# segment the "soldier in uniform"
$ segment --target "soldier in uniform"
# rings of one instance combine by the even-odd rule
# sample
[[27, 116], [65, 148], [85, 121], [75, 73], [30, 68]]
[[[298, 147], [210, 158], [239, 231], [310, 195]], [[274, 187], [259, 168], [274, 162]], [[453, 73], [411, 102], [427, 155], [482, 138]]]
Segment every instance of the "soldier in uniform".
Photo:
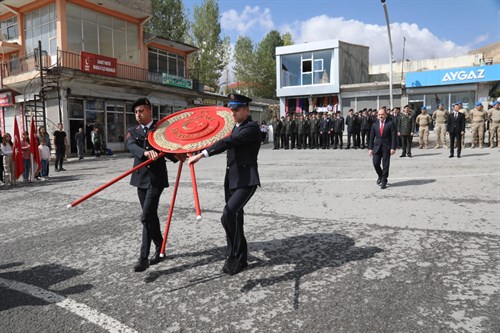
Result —
[[281, 133], [281, 129], [283, 125], [281, 121], [278, 117], [279, 116], [274, 116], [272, 122], [271, 120], [271, 125], [273, 129], [273, 134], [274, 148], [272, 149], [276, 150], [280, 148], [280, 141]]
[[284, 128], [285, 135], [284, 144], [284, 149], [287, 150], [289, 149], [290, 139], [292, 132], [292, 122], [290, 114], [289, 116], [288, 114], [285, 121], [283, 124], [282, 132]]
[[290, 123], [291, 129], [291, 149], [294, 149], [296, 145], [297, 142], [298, 130], [296, 117], [294, 114], [291, 118], [291, 125]]
[[309, 149], [311, 146], [311, 137], [310, 132], [311, 122], [309, 114], [308, 116], [307, 114], [304, 120], [304, 133], [303, 146], [305, 150], [309, 144]]
[[304, 139], [304, 120], [302, 114], [298, 114], [296, 122], [297, 126], [297, 147], [298, 149], [302, 149], [302, 147]]
[[429, 132], [429, 126], [432, 122], [432, 118], [427, 113], [426, 107], [424, 106], [422, 107], [421, 108], [421, 112], [416, 118], [416, 123], [419, 127], [419, 148], [421, 149], [423, 148], [427, 149], [428, 144]]
[[337, 111], [336, 115], [333, 121], [333, 125], [334, 141], [334, 149], [338, 149], [338, 146], [341, 150], [343, 146], [343, 137], [344, 123], [344, 119], [341, 115], [340, 111]]
[[490, 123], [490, 131], [489, 138], [490, 148], [494, 148], [494, 143], [496, 138], [497, 146], [499, 149], [500, 147], [500, 102], [496, 101], [495, 101], [492, 108], [488, 110], [488, 119]]
[[364, 110], [360, 119], [361, 139], [361, 148], [364, 149], [366, 148], [368, 144], [369, 134], [371, 126], [371, 119], [368, 114], [366, 110]]
[[353, 147], [357, 146], [356, 145], [356, 139], [355, 135], [356, 125], [356, 117], [353, 112], [353, 108], [348, 111], [348, 114], [345, 119], [345, 124], [347, 127], [347, 145], [346, 149], [350, 149], [351, 145], [351, 138], [353, 142]]
[[323, 115], [323, 119], [321, 119], [320, 124], [320, 133], [322, 149], [329, 149], [329, 135], [331, 131], [331, 121], [326, 112], [324, 112]]
[[[397, 128], [399, 120], [401, 113], [401, 109], [398, 107], [394, 107], [393, 110], [392, 119], [394, 122]], [[397, 140], [398, 144], [398, 148], [399, 150], [402, 146], [402, 141], [401, 137], [398, 136]]]
[[[165, 157], [158, 158], [158, 151], [154, 150], [148, 141], [147, 137], [147, 133], [156, 128], [156, 122], [152, 117], [151, 102], [146, 98], [139, 98], [132, 106], [136, 119], [139, 124], [128, 129], [126, 139], [128, 151], [134, 156], [134, 167], [149, 159], [155, 161], [133, 173], [130, 182], [131, 185], [137, 187], [137, 191], [142, 210], [141, 221], [143, 226], [142, 235], [142, 242], [140, 250], [140, 256], [134, 267], [134, 272], [141, 272], [147, 269], [151, 265], [159, 263], [161, 259], [160, 252], [163, 239], [160, 228], [158, 213], [158, 206], [161, 195], [164, 189], [169, 186], [168, 181], [166, 163]], [[175, 162], [185, 157], [179, 155], [166, 154], [166, 157]], [[156, 248], [154, 256], [148, 260], [150, 251], [152, 241]]]
[[446, 141], [446, 125], [448, 121], [448, 116], [449, 116], [448, 112], [444, 108], [444, 104], [440, 102], [438, 105], [438, 109], [432, 113], [432, 119], [434, 123], [434, 130], [436, 134], [436, 140], [437, 138], [435, 149], [439, 148], [441, 144], [442, 148], [448, 148]]
[[228, 106], [232, 111], [232, 115], [236, 125], [231, 135], [218, 141], [200, 153], [189, 158], [189, 164], [195, 163], [202, 158], [206, 158], [227, 151], [227, 161], [224, 185], [225, 203], [221, 220], [226, 236], [226, 259], [221, 272], [231, 275], [237, 274], [248, 266], [247, 260], [248, 256], [247, 242], [244, 233], [244, 206], [251, 199], [260, 183], [257, 160], [260, 147], [260, 134], [259, 125], [253, 121], [250, 115], [249, 105], [251, 99], [241, 95], [231, 94]]
[[320, 122], [318, 114], [314, 114], [311, 120], [310, 132], [311, 134], [311, 143], [310, 148], [312, 149], [314, 148], [319, 149], [319, 128]]
[[286, 120], [284, 116], [282, 116], [280, 120], [281, 122], [280, 139], [280, 148], [285, 148], [284, 143], [285, 145], [286, 139], [286, 131], [285, 124]]
[[412, 157], [411, 150], [412, 140], [415, 130], [415, 119], [412, 115], [409, 105], [405, 105], [403, 109], [403, 113], [399, 115], [399, 120], [397, 124], [397, 135], [401, 138], [402, 146], [402, 153], [399, 157]]
[[472, 130], [472, 137], [471, 148], [475, 148], [476, 145], [479, 145], [480, 148], [483, 148], [485, 128], [485, 122], [487, 119], [487, 115], [485, 111], [484, 113], [482, 102], [475, 102], [475, 108], [471, 110], [470, 115], [471, 124]]
[[[467, 109], [463, 108], [463, 105], [461, 101], [458, 101], [454, 104], [459, 105], [459, 112], [463, 114], [464, 115], [465, 123], [466, 124], [470, 122], [470, 115]], [[464, 135], [461, 136], [461, 146], [463, 150], [465, 147], [465, 132]]]

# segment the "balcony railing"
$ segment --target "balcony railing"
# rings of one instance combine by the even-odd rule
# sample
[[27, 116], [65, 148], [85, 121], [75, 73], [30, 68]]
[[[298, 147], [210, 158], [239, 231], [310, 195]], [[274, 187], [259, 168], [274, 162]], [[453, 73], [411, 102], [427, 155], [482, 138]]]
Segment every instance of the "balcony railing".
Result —
[[[33, 53], [20, 57], [19, 57], [3, 63], [1, 63], [1, 70], [2, 78], [4, 78], [21, 74], [39, 69], [39, 53]], [[47, 52], [42, 52], [42, 64], [44, 67], [48, 67], [50, 62], [50, 57], [45, 53]]]
[[[149, 82], [157, 84], [162, 84], [162, 74], [150, 72], [146, 69], [129, 65], [117, 64], [116, 77], [144, 82]], [[2, 64], [1, 69], [3, 78], [17, 75], [38, 69], [37, 63], [39, 55], [31, 54], [24, 57], [18, 58]], [[61, 68], [65, 68], [77, 70], [81, 70], [81, 59], [80, 54], [59, 50], [56, 62], [54, 66]], [[44, 54], [42, 58], [44, 67], [50, 67], [51, 57]], [[194, 81], [193, 87], [196, 91], [198, 87], [197, 82]]]

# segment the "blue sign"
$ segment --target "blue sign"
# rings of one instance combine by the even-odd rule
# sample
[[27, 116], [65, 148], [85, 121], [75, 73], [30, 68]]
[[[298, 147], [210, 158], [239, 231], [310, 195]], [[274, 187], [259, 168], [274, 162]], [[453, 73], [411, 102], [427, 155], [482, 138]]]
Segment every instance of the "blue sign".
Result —
[[500, 81], [500, 65], [493, 65], [470, 67], [452, 68], [452, 69], [428, 71], [422, 72], [410, 72], [406, 74], [406, 88], [415, 87], [435, 86], [444, 85], [449, 85], [470, 83], [494, 81]]

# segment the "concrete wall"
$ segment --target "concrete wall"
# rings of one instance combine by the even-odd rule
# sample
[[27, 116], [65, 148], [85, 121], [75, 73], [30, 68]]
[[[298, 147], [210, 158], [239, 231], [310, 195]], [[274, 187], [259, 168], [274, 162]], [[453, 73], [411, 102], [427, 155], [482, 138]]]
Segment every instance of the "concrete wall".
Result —
[[351, 84], [368, 82], [369, 66], [369, 48], [365, 46], [346, 43], [339, 40], [339, 76], [340, 84]]

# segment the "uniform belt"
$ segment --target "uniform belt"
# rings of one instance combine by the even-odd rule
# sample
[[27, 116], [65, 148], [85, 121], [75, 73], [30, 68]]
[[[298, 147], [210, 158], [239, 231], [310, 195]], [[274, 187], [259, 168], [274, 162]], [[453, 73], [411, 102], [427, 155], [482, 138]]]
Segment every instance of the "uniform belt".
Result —
[[475, 120], [477, 121], [473, 121], [473, 123], [482, 123], [485, 121], [483, 120]]
[[500, 123], [500, 120], [493, 120], [494, 123]]
[[447, 124], [447, 122], [436, 122], [437, 125]]

